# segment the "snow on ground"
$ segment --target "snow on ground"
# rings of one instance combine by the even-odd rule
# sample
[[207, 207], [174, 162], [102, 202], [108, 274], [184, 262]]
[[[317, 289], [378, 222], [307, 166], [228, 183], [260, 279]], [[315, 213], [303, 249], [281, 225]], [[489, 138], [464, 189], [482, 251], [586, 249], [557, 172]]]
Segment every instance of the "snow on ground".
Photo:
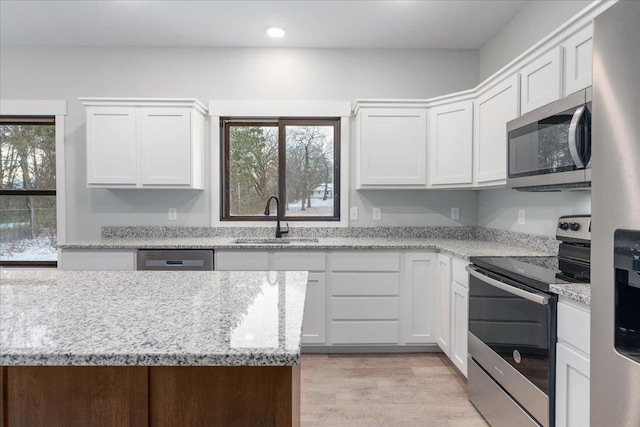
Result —
[[0, 243], [0, 260], [5, 261], [57, 261], [57, 252], [55, 246], [55, 241], [52, 245], [50, 237], [40, 237], [32, 239], [25, 239], [18, 242], [8, 243]]
[[301, 211], [301, 200], [288, 204], [288, 208], [287, 215], [302, 216], [333, 216], [333, 198], [327, 198], [325, 201], [321, 198], [317, 198], [311, 197], [311, 207], [306, 209], [305, 211]]

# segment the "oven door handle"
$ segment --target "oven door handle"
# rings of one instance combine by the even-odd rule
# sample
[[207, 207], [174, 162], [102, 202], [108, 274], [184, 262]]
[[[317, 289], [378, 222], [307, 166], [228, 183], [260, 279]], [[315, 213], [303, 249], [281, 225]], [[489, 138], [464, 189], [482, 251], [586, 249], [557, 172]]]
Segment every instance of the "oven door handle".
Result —
[[579, 153], [579, 149], [578, 145], [579, 143], [578, 139], [580, 132], [579, 126], [583, 116], [586, 110], [586, 106], [583, 105], [575, 111], [570, 124], [568, 138], [568, 143], [570, 154], [576, 166], [580, 169], [585, 168], [585, 164], [581, 153]]
[[526, 299], [540, 305], [549, 305], [549, 296], [530, 292], [507, 284], [494, 279], [479, 272], [470, 266], [467, 266], [466, 269], [469, 274], [490, 285], [512, 294]]

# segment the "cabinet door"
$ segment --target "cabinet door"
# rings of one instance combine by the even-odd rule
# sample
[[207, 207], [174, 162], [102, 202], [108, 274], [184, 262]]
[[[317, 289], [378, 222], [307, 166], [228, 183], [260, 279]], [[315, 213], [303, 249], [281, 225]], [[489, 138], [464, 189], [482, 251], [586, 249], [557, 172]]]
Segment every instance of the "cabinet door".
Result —
[[561, 98], [561, 84], [562, 76], [561, 72], [562, 54], [562, 49], [559, 47], [553, 49], [540, 57], [521, 70], [521, 115], [526, 113]]
[[454, 364], [466, 378], [467, 374], [468, 340], [468, 289], [454, 281], [451, 286], [451, 359]]
[[360, 185], [364, 187], [369, 186], [375, 187], [393, 186], [415, 188], [426, 188], [426, 109], [365, 109], [360, 112], [359, 145], [358, 155], [360, 168]]
[[435, 343], [437, 339], [437, 312], [438, 302], [436, 296], [436, 272], [437, 254], [419, 253], [406, 253], [405, 258], [405, 263], [402, 298], [404, 302], [401, 318], [404, 325], [404, 342], [409, 343]]
[[108, 186], [135, 186], [137, 181], [136, 122], [136, 109], [132, 107], [92, 107], [87, 109], [86, 121], [87, 133], [87, 185]]
[[430, 109], [428, 113], [428, 140], [429, 182], [431, 186], [459, 184], [467, 186], [472, 184], [473, 116], [473, 101], [464, 101]]
[[241, 250], [236, 251], [230, 250], [227, 251], [215, 250], [215, 270], [224, 271], [244, 270], [251, 271], [258, 271], [269, 270], [269, 252]]
[[564, 73], [565, 79], [565, 96], [592, 85], [592, 57], [593, 35], [593, 26], [590, 24], [568, 39], [563, 45], [565, 53], [565, 69]]
[[476, 125], [474, 144], [475, 149], [474, 156], [474, 186], [501, 185], [506, 183], [507, 157], [506, 149], [507, 141], [506, 123], [518, 116], [518, 75], [516, 74], [483, 93], [478, 97], [475, 110], [474, 121]]
[[189, 186], [191, 182], [191, 138], [190, 113], [189, 109], [173, 108], [150, 108], [138, 108], [138, 134], [140, 166], [140, 185], [145, 186]]
[[562, 343], [558, 343], [556, 347], [557, 351], [556, 358], [556, 426], [561, 427], [578, 427], [590, 425], [590, 362], [588, 358], [570, 347]]
[[324, 344], [326, 340], [325, 329], [325, 323], [326, 317], [325, 313], [326, 289], [324, 273], [310, 273], [308, 281], [303, 322], [302, 339], [302, 344]]
[[451, 336], [450, 324], [451, 310], [450, 312], [451, 290], [451, 258], [447, 256], [438, 254], [438, 264], [437, 268], [438, 272], [438, 335], [437, 342], [442, 351], [449, 357], [451, 357], [450, 342], [450, 334]]
[[63, 249], [61, 256], [61, 261], [59, 268], [63, 270], [94, 271], [94, 270], [115, 271], [132, 271], [136, 270], [136, 250], [113, 250], [107, 249], [103, 250], [75, 249]]

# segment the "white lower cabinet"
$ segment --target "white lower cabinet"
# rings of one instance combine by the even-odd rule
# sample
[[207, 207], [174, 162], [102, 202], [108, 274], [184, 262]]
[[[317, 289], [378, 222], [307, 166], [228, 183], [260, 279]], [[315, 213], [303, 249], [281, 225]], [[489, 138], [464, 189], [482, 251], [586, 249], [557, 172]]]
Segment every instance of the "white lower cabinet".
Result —
[[449, 357], [451, 356], [450, 343], [450, 337], [451, 333], [450, 324], [451, 309], [450, 311], [451, 291], [451, 259], [449, 256], [438, 254], [438, 267], [437, 265], [438, 274], [437, 278], [438, 282], [438, 336], [437, 343], [441, 350]]
[[330, 301], [331, 343], [335, 345], [362, 345], [399, 344], [400, 307], [400, 260], [401, 256], [399, 252], [374, 251], [339, 251], [331, 254], [331, 297]]
[[87, 249], [63, 249], [59, 266], [60, 270], [91, 271], [131, 271], [136, 270], [136, 260], [137, 250]]
[[589, 355], [590, 347], [590, 307], [561, 297], [558, 306], [558, 342], [556, 346], [556, 427], [581, 427], [590, 425], [590, 359]]
[[326, 290], [325, 281], [326, 275], [323, 273], [310, 273], [308, 281], [303, 323], [302, 338], [302, 344], [324, 344], [326, 341], [325, 312]]
[[556, 348], [557, 352], [556, 357], [556, 423], [557, 427], [570, 426], [580, 427], [589, 425], [590, 379], [590, 361], [588, 357], [575, 350], [570, 346], [562, 343], [558, 343]]
[[451, 351], [450, 358], [455, 365], [466, 378], [467, 374], [467, 361], [468, 355], [467, 351], [468, 347], [467, 343], [468, 325], [468, 288], [454, 281], [451, 285]]
[[435, 286], [435, 280], [437, 272], [437, 253], [406, 253], [403, 280], [403, 287], [402, 291], [404, 332], [403, 337], [405, 344], [432, 344], [437, 342], [437, 336], [438, 332], [437, 325], [438, 318], [437, 313], [438, 302], [437, 297], [437, 290]]
[[469, 262], [439, 253], [437, 263], [437, 283], [438, 294], [437, 298], [438, 328], [438, 334], [437, 341], [438, 345], [465, 377], [467, 376], [468, 335], [468, 292], [469, 283], [468, 274], [465, 269]]

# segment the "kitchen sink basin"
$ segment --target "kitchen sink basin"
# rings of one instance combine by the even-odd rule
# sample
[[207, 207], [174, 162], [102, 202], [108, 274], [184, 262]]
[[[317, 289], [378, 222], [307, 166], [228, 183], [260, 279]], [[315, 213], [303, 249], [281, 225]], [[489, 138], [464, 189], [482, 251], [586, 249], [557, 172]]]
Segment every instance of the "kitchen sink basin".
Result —
[[302, 243], [317, 243], [319, 239], [315, 238], [239, 238], [234, 241], [235, 244], [279, 244]]

